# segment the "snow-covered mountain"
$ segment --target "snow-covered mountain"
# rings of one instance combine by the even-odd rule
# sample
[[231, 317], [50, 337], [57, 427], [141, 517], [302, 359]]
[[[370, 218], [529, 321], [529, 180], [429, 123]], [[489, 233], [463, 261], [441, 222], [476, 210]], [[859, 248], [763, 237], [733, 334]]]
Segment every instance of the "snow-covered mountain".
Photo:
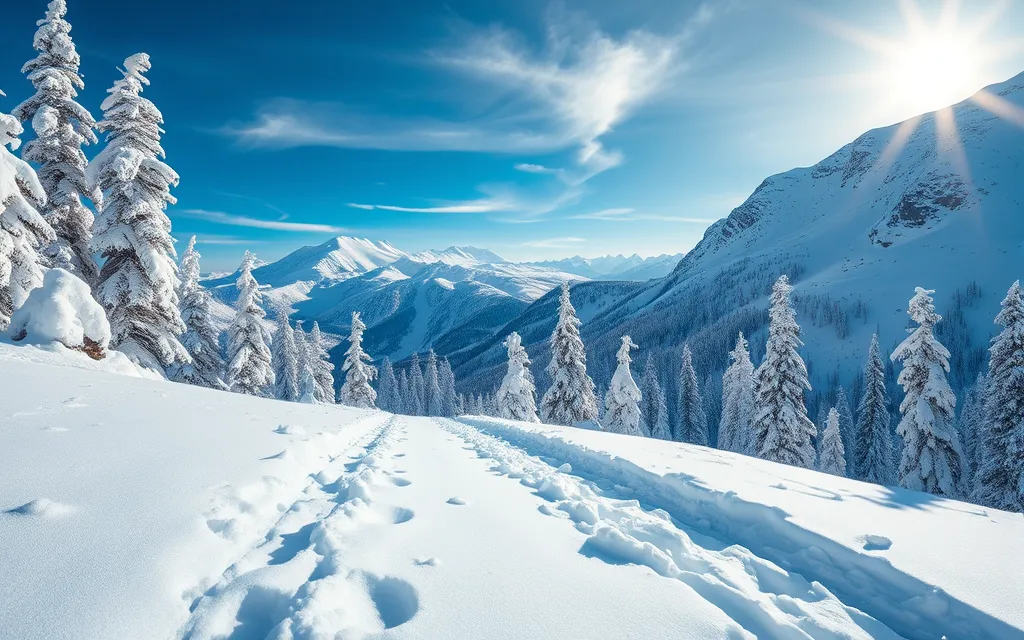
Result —
[[[671, 387], [682, 343], [690, 341], [707, 394], [715, 396], [727, 355], [739, 329], [751, 337], [755, 359], [763, 354], [768, 288], [782, 272], [795, 281], [795, 300], [815, 387], [824, 392], [837, 374], [841, 383], [854, 386], [873, 332], [878, 331], [884, 347], [891, 348], [905, 336], [906, 306], [917, 285], [935, 289], [937, 309], [945, 316], [938, 333], [953, 352], [951, 379], [956, 390], [974, 377], [982, 365], [1000, 300], [1014, 280], [1024, 276], [1024, 73], [947, 110], [868, 132], [817, 165], [770, 177], [725, 219], [715, 223], [668, 277], [625, 291], [593, 281], [575, 286], [573, 296], [606, 297], [605, 310], [582, 326], [598, 385], [608, 380], [621, 334], [630, 334], [641, 347], [640, 362], [653, 353]], [[487, 363], [500, 372], [502, 362], [499, 335], [467, 352], [460, 372], [490, 385]], [[524, 340], [539, 371], [547, 358], [542, 344], [556, 321], [553, 313]], [[502, 330], [506, 332], [527, 324], [536, 312], [532, 307]], [[551, 303], [543, 298], [535, 307]]]
[[443, 638], [455, 640], [490, 638], [770, 638], [925, 639], [939, 638], [1024, 639], [1019, 560], [1024, 520], [1013, 514], [901, 489], [878, 486], [703, 447], [571, 428], [480, 418], [417, 418], [336, 406], [290, 403], [111, 373], [80, 352], [74, 366], [57, 366], [64, 354], [0, 344], [0, 547], [4, 556], [0, 578], [0, 636], [19, 640], [157, 638]]
[[527, 263], [531, 265], [556, 269], [592, 280], [611, 280], [642, 281], [663, 277], [669, 274], [684, 256], [680, 254], [665, 254], [644, 258], [635, 253], [630, 256], [621, 255], [610, 255], [594, 258], [584, 258], [579, 255], [563, 259]]

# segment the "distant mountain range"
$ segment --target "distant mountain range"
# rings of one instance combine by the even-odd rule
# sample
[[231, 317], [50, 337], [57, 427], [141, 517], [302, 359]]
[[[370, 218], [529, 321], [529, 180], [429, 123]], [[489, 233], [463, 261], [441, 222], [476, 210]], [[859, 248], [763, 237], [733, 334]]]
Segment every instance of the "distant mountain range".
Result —
[[679, 253], [642, 258], [637, 253], [627, 257], [621, 254], [613, 256], [611, 255], [590, 259], [579, 256], [557, 260], [526, 263], [530, 265], [555, 269], [593, 280], [616, 280], [637, 281], [663, 277], [669, 274], [685, 254]]

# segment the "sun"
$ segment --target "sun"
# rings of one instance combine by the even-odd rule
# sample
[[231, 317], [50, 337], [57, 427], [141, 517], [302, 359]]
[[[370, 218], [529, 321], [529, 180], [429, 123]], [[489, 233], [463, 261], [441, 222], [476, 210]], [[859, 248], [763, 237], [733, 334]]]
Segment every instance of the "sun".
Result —
[[890, 98], [910, 113], [917, 114], [937, 110], [966, 99], [975, 91], [979, 72], [979, 64], [973, 55], [977, 48], [966, 36], [951, 29], [943, 29], [916, 33], [904, 42], [894, 42], [886, 61], [886, 82]]

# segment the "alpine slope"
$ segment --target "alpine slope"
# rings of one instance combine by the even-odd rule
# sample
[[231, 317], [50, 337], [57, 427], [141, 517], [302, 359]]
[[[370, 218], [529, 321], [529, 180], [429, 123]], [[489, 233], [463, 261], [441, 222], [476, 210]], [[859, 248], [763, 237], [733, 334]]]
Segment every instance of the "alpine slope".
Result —
[[855, 481], [695, 446], [568, 428], [482, 418], [414, 418], [338, 407], [284, 403], [97, 370], [84, 355], [74, 368], [55, 364], [69, 355], [0, 345], [3, 384], [0, 435], [0, 637], [23, 640], [71, 638], [303, 639], [779, 638], [783, 639], [1024, 638], [1024, 516]]

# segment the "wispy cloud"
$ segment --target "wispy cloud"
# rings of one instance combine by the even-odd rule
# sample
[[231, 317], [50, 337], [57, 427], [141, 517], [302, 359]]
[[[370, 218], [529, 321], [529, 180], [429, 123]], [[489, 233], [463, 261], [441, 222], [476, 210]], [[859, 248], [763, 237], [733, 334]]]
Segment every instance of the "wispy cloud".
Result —
[[572, 248], [586, 241], [585, 239], [576, 237], [559, 237], [555, 238], [542, 239], [523, 242], [521, 246], [535, 248]]
[[234, 245], [253, 244], [254, 240], [231, 236], [207, 235], [196, 235], [196, 241], [198, 245]]
[[515, 202], [493, 198], [495, 199], [481, 199], [428, 207], [408, 207], [391, 205], [373, 204], [349, 203], [349, 207], [366, 210], [380, 210], [400, 212], [446, 214], [472, 214], [500, 212], [514, 210]]
[[513, 166], [515, 170], [526, 173], [539, 174], [556, 174], [561, 171], [558, 169], [550, 168], [542, 165], [527, 163], [518, 163]]
[[174, 211], [175, 213], [206, 220], [214, 223], [235, 226], [293, 232], [326, 233], [343, 233], [347, 230], [342, 227], [325, 224], [290, 222], [282, 219], [276, 220], [269, 220], [217, 211], [201, 209], [183, 209]]
[[704, 218], [638, 212], [631, 208], [610, 208], [597, 211], [569, 216], [573, 219], [583, 219], [613, 221], [636, 221], [643, 220], [700, 224], [710, 224], [716, 220]]

